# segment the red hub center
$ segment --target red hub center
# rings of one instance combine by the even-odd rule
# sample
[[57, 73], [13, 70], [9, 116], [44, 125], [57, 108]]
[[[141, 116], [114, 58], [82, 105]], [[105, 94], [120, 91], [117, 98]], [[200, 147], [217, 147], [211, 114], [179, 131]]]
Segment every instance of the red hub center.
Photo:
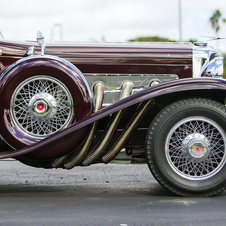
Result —
[[42, 104], [38, 104], [37, 107], [38, 110], [41, 111], [44, 109], [44, 105]]
[[196, 147], [195, 149], [198, 153], [200, 151], [200, 147]]

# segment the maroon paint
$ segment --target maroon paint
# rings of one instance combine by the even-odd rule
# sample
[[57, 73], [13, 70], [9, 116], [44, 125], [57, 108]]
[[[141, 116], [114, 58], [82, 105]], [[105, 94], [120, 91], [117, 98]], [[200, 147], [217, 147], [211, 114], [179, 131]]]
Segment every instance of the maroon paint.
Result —
[[[73, 124], [90, 115], [92, 110], [92, 100], [90, 97], [90, 91], [86, 84], [85, 80], [72, 68], [56, 59], [52, 59], [45, 57], [35, 57], [22, 62], [17, 64], [9, 70], [5, 72], [3, 77], [0, 82], [0, 106], [1, 104], [0, 113], [0, 132], [5, 140], [13, 147], [17, 149], [33, 144], [40, 140], [28, 136], [21, 132], [14, 123], [11, 117], [10, 110], [10, 102], [12, 94], [17, 86], [24, 80], [32, 76], [39, 75], [48, 75], [54, 77], [63, 82], [70, 91], [73, 99], [74, 105], [74, 114], [70, 123]], [[66, 151], [62, 149], [60, 150], [55, 150], [49, 153], [43, 153], [43, 156], [37, 155], [41, 158], [44, 158], [62, 154]], [[85, 130], [87, 129], [83, 129], [83, 132], [79, 136], [75, 137], [73, 141], [75, 145], [81, 141], [84, 137], [86, 135]]]
[[[99, 43], [85, 44], [71, 43], [63, 45], [61, 44], [48, 43], [46, 49], [45, 54], [56, 56], [66, 59], [80, 69], [84, 73], [99, 73], [138, 74], [176, 74], [181, 78], [187, 78], [192, 77], [192, 45], [188, 44], [168, 43], [164, 45], [162, 44], [147, 44], [141, 43], [137, 44], [133, 43], [118, 43], [114, 44], [110, 43]], [[4, 65], [11, 64], [11, 56], [16, 61], [18, 57], [22, 57], [30, 46], [35, 46], [36, 52], [40, 51], [40, 47], [35, 43], [12, 43], [1, 41], [0, 44], [0, 48], [3, 52], [2, 61]]]
[[145, 100], [159, 96], [183, 91], [194, 90], [213, 90], [211, 89], [226, 91], [226, 81], [221, 79], [211, 78], [202, 78], [198, 79], [190, 79], [178, 80], [156, 86], [140, 92], [122, 100], [108, 107], [104, 108], [91, 116], [87, 117], [73, 125], [33, 145], [28, 146], [17, 150], [6, 153], [0, 153], [0, 158], [8, 158], [26, 154], [30, 153], [29, 155], [35, 156], [35, 153], [38, 153], [37, 156], [44, 156], [42, 155], [52, 156], [52, 152], [58, 149], [59, 144], [65, 148], [65, 153], [72, 148], [73, 144], [73, 140], [81, 133], [83, 133], [83, 129], [87, 126], [96, 121], [107, 116], [124, 108], [128, 107]]

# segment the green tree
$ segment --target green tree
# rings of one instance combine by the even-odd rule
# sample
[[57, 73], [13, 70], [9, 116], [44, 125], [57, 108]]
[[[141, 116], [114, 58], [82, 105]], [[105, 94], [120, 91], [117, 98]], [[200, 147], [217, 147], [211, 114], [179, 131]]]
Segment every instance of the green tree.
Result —
[[[220, 29], [220, 27], [219, 23], [221, 19], [222, 14], [221, 13], [219, 10], [216, 10], [213, 15], [210, 19], [211, 24], [213, 29], [215, 29], [216, 35], [218, 38], [218, 33]], [[222, 19], [222, 20], [225, 24], [226, 20], [226, 19]]]
[[[140, 37], [133, 39], [127, 40], [130, 42], [176, 42], [175, 40], [171, 40], [167, 38], [156, 36], [150, 36], [146, 37]], [[189, 40], [187, 41], [189, 42], [197, 42], [197, 40], [191, 39]]]
[[153, 36], [151, 37], [140, 37], [133, 39], [127, 40], [130, 42], [175, 42], [175, 40], [170, 40], [167, 38], [165, 38], [157, 36]]
[[[222, 15], [220, 11], [218, 10], [216, 10], [213, 15], [214, 16], [210, 17], [210, 21], [213, 29], [215, 29], [216, 35], [218, 39], [218, 33], [220, 29], [220, 21], [223, 21], [221, 22], [226, 23], [226, 19], [221, 17], [223, 16]], [[224, 78], [226, 78], [226, 54], [223, 54], [224, 58]]]

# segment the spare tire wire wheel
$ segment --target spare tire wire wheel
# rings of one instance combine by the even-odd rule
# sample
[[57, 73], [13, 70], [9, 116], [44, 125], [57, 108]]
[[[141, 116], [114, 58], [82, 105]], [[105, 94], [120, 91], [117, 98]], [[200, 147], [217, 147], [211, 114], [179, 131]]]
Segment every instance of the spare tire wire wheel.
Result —
[[71, 120], [73, 113], [73, 100], [71, 95], [69, 91], [65, 85], [60, 81], [55, 78], [49, 76], [39, 75], [27, 79], [19, 84], [15, 90], [11, 98], [10, 107], [10, 113], [15, 124], [22, 132], [31, 137], [42, 139], [64, 128], [68, 125]]

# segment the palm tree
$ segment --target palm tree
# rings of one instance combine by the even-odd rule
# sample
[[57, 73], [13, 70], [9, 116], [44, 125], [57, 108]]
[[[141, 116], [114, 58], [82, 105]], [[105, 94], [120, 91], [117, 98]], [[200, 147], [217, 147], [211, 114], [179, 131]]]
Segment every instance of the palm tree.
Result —
[[[210, 19], [211, 25], [212, 23], [212, 28], [214, 28], [216, 32], [216, 36], [218, 37], [218, 32], [220, 28], [219, 23], [221, 16], [222, 15], [220, 11], [218, 10], [216, 10], [213, 15]], [[226, 19], [222, 19], [222, 20], [225, 24], [226, 20]]]

